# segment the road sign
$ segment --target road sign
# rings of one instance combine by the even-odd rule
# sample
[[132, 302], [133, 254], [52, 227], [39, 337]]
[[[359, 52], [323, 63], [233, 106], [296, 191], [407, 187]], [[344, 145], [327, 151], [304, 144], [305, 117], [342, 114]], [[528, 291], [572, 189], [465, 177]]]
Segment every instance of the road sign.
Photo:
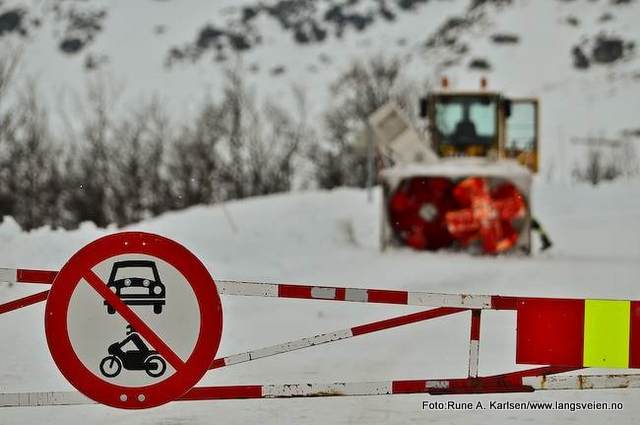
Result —
[[138, 232], [124, 232], [101, 238], [82, 248], [66, 263], [56, 277], [48, 296], [45, 313], [45, 327], [47, 342], [54, 361], [67, 380], [82, 393], [94, 400], [114, 407], [134, 409], [157, 406], [176, 399], [193, 387], [208, 369], [217, 352], [222, 332], [222, 309], [215, 283], [202, 263], [190, 252], [178, 243], [157, 235]]

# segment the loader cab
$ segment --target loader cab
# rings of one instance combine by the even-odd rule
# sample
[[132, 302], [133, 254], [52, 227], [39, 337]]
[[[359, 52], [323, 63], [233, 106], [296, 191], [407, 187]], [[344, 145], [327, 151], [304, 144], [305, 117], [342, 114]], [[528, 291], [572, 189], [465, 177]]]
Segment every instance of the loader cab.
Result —
[[473, 92], [456, 92], [445, 91], [432, 93], [421, 100], [420, 115], [428, 120], [427, 128], [433, 149], [441, 157], [485, 157], [490, 159], [509, 158], [515, 159], [535, 172], [537, 169], [538, 111], [536, 99], [507, 99], [498, 93], [485, 91]]

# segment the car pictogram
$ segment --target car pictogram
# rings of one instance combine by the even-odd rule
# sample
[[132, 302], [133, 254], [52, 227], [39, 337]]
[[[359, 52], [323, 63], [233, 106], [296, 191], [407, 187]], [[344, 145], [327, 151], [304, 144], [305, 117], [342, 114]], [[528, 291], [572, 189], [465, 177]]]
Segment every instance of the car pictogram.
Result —
[[[143, 260], [129, 260], [125, 261], [114, 262], [107, 285], [126, 305], [140, 306], [152, 305], [154, 313], [160, 314], [165, 304], [166, 290], [159, 276], [156, 265], [153, 261]], [[108, 314], [114, 314], [116, 309], [105, 300], [103, 305], [106, 305]]]

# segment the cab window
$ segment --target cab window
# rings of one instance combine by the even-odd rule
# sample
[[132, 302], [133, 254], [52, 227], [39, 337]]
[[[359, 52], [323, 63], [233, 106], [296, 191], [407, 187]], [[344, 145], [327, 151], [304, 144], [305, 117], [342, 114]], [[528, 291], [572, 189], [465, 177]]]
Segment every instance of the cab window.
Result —
[[536, 126], [535, 115], [536, 117], [535, 104], [532, 102], [513, 102], [510, 116], [507, 121], [506, 150], [533, 150], [535, 147], [536, 133]]
[[497, 101], [494, 97], [478, 96], [443, 96], [435, 99], [435, 126], [436, 134], [439, 143], [444, 143], [456, 146], [483, 145], [489, 146], [496, 142], [497, 136], [496, 116], [497, 112]]

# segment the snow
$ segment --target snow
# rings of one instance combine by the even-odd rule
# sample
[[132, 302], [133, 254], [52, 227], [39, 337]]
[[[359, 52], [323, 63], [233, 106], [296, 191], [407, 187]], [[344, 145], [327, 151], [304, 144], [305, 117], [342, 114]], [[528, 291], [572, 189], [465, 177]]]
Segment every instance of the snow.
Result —
[[[368, 203], [366, 191], [352, 189], [291, 193], [169, 213], [126, 229], [160, 233], [185, 245], [205, 263], [215, 278], [420, 290], [435, 292], [636, 299], [640, 270], [640, 182], [623, 182], [596, 187], [564, 185], [537, 180], [533, 187], [534, 212], [556, 243], [551, 251], [529, 257], [478, 257], [449, 253], [419, 253], [404, 249], [380, 252], [377, 245], [379, 190], [374, 191], [374, 203]], [[0, 409], [0, 424], [64, 423], [69, 424], [209, 424], [215, 421], [226, 423], [369, 423], [373, 424], [440, 423], [515, 423], [538, 422], [635, 423], [640, 410], [636, 390], [603, 390], [599, 391], [553, 391], [528, 394], [432, 397], [424, 395], [287, 400], [262, 400], [173, 403], [150, 411], [130, 412], [98, 406], [16, 408]], [[213, 371], [200, 383], [209, 385], [411, 379], [466, 376], [468, 345], [468, 317], [466, 313]], [[417, 308], [313, 301], [231, 297], [223, 297], [224, 327], [220, 356], [411, 312]], [[62, 390], [71, 389], [50, 359], [43, 330], [43, 304], [0, 316], [0, 392]], [[85, 225], [74, 231], [40, 229], [26, 234], [7, 217], [0, 227], [0, 266], [59, 269], [73, 252], [97, 237], [116, 231]], [[619, 401], [625, 404], [622, 412], [492, 411], [422, 411], [422, 400], [499, 401]], [[515, 315], [511, 312], [484, 312], [479, 372], [484, 375], [515, 369]], [[37, 290], [31, 286], [0, 287], [0, 303]]]
[[[67, 114], [78, 110], [77, 97], [81, 98], [88, 80], [101, 78], [120, 93], [118, 107], [126, 113], [140, 98], [155, 95], [169, 110], [176, 123], [191, 117], [207, 96], [216, 96], [223, 87], [224, 67], [243, 70], [248, 84], [260, 99], [273, 98], [292, 108], [297, 108], [291, 88], [294, 84], [305, 91], [311, 116], [315, 122], [331, 101], [330, 84], [353, 60], [383, 53], [400, 57], [406, 61], [402, 72], [417, 81], [429, 80], [433, 86], [442, 74], [447, 76], [454, 90], [478, 90], [481, 75], [488, 78], [489, 88], [513, 97], [538, 96], [541, 108], [541, 155], [542, 173], [558, 181], [568, 181], [572, 165], [582, 153], [569, 142], [573, 137], [596, 137], [619, 138], [623, 130], [638, 128], [636, 112], [640, 106], [637, 54], [610, 65], [593, 65], [587, 71], [573, 68], [571, 51], [573, 47], [600, 34], [614, 35], [631, 42], [640, 43], [637, 20], [640, 15], [640, 1], [615, 6], [609, 1], [518, 0], [505, 7], [482, 6], [484, 17], [469, 30], [460, 34], [458, 43], [467, 45], [468, 51], [457, 64], [447, 67], [441, 65], [453, 53], [425, 50], [424, 43], [448, 18], [465, 16], [471, 0], [428, 1], [410, 12], [398, 13], [396, 21], [390, 23], [379, 20], [362, 33], [349, 29], [343, 38], [328, 37], [324, 43], [301, 47], [274, 21], [261, 16], [255, 24], [265, 40], [257, 47], [222, 64], [216, 63], [212, 54], [206, 54], [196, 63], [177, 64], [169, 69], [164, 66], [170, 48], [194, 41], [199, 29], [208, 23], [221, 25], [250, 0], [224, 1], [191, 0], [188, 7], [176, 1], [149, 1], [135, 5], [126, 0], [95, 1], [94, 6], [107, 8], [104, 29], [82, 54], [71, 57], [58, 51], [55, 35], [60, 32], [55, 23], [48, 20], [24, 42], [22, 73], [35, 77], [54, 105], [67, 107]], [[86, 73], [83, 66], [85, 53], [108, 56], [109, 60], [97, 74]], [[496, 45], [490, 38], [495, 33], [515, 34], [520, 38], [517, 44]], [[468, 64], [474, 58], [486, 58], [493, 68], [487, 72], [469, 71]], [[36, 9], [45, 7], [39, 1], [9, 0], [5, 4], [31, 5]], [[283, 65], [287, 73], [272, 77], [270, 69]], [[576, 27], [566, 23], [570, 15], [580, 21]], [[158, 24], [166, 27], [164, 34], [155, 34], [154, 29]], [[599, 18], [606, 12], [613, 18], [603, 23]], [[249, 71], [255, 63], [261, 67], [257, 74]], [[321, 56], [329, 56], [330, 62], [322, 62]]]
[[[179, 63], [170, 68], [164, 67], [169, 50], [193, 41], [201, 28], [207, 24], [224, 25], [229, 10], [238, 11], [244, 5], [258, 3], [252, 0], [211, 2], [207, 0], [192, 0], [188, 7], [176, 1], [148, 1], [135, 5], [125, 0], [96, 0], [92, 3], [96, 8], [107, 7], [108, 13], [103, 25], [104, 30], [82, 54], [71, 57], [58, 51], [57, 42], [51, 35], [59, 32], [56, 23], [45, 19], [44, 26], [24, 43], [23, 70], [37, 77], [39, 84], [48, 94], [52, 104], [65, 104], [73, 108], [75, 98], [83, 93], [87, 81], [97, 77], [84, 71], [84, 53], [106, 54], [110, 59], [98, 75], [121, 89], [119, 106], [130, 107], [141, 96], [157, 95], [177, 119], [190, 118], [206, 97], [220, 93], [224, 80], [224, 69], [240, 69], [261, 98], [277, 99], [292, 107], [296, 106], [291, 87], [296, 84], [305, 90], [314, 113], [320, 112], [327, 104], [329, 83], [357, 56], [365, 57], [394, 47], [401, 57], [417, 47], [425, 36], [440, 24], [443, 17], [463, 12], [468, 3], [462, 0], [434, 2], [426, 7], [419, 8], [420, 13], [402, 13], [393, 25], [378, 21], [364, 34], [349, 29], [341, 40], [331, 36], [324, 43], [303, 48], [292, 40], [291, 33], [283, 31], [275, 21], [260, 16], [257, 23], [264, 38], [262, 43], [248, 53], [232, 56], [225, 65], [214, 62], [212, 52], [208, 52], [196, 63]], [[270, 76], [270, 70], [278, 66], [286, 67], [286, 78]], [[411, 43], [406, 53], [397, 47], [397, 39], [406, 36]], [[39, 6], [35, 0], [8, 0], [7, 5], [26, 5]], [[260, 70], [256, 75], [248, 71], [252, 64], [259, 64]], [[155, 34], [154, 29], [158, 24], [167, 28], [163, 34]], [[330, 64], [323, 64], [318, 58], [324, 54], [331, 58]], [[308, 72], [310, 66], [319, 67], [318, 73]], [[420, 38], [412, 37], [412, 31], [419, 31]]]

